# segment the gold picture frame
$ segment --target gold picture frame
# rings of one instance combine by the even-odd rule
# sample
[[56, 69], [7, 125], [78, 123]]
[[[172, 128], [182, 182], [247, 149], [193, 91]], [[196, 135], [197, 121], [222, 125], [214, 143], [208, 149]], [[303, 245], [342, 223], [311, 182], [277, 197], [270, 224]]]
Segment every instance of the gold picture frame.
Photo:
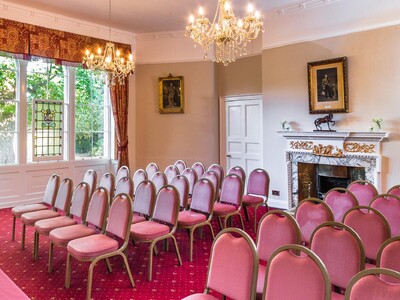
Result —
[[171, 74], [167, 77], [163, 77], [159, 78], [159, 112], [163, 114], [174, 113], [184, 113], [184, 81], [183, 76], [172, 76]]
[[347, 74], [347, 57], [341, 57], [322, 61], [311, 62], [307, 64], [308, 70], [309, 105], [309, 114], [334, 113], [343, 113], [348, 112], [348, 97]]

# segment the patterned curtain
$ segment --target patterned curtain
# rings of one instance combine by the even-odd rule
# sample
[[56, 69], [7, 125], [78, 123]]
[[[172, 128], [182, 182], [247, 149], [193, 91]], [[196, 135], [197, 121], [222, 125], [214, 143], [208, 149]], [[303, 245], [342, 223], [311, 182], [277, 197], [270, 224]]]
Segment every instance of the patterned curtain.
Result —
[[125, 78], [125, 84], [119, 84], [117, 80], [115, 85], [110, 85], [110, 93], [114, 119], [115, 125], [117, 145], [118, 170], [121, 166], [125, 166], [129, 167], [128, 150], [128, 92], [129, 78]]

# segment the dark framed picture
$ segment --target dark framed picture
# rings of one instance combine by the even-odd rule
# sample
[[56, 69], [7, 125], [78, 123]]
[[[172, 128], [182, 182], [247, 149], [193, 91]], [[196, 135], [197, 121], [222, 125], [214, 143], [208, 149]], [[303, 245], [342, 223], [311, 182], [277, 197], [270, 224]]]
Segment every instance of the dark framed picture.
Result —
[[340, 113], [348, 112], [347, 69], [347, 58], [345, 57], [338, 58], [308, 63], [308, 76], [309, 98], [309, 114], [332, 113]]
[[159, 113], [184, 113], [184, 85], [183, 76], [174, 77], [172, 75], [165, 77], [159, 78]]

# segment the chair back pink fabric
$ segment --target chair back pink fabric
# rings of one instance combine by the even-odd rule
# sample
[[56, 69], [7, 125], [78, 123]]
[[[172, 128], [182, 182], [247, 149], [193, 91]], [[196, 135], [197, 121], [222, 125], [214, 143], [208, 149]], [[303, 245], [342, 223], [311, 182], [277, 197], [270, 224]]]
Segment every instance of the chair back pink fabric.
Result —
[[91, 198], [89, 204], [88, 210], [86, 216], [86, 223], [94, 226], [100, 229], [102, 229], [105, 223], [107, 213], [110, 200], [109, 193], [107, 189], [103, 187], [98, 187], [93, 193]]
[[246, 174], [242, 167], [238, 166], [235, 166], [231, 168], [228, 172], [228, 174], [235, 174], [239, 176], [243, 182], [244, 185], [246, 181]]
[[140, 183], [145, 180], [148, 180], [147, 174], [145, 170], [141, 169], [137, 169], [134, 174], [132, 180], [133, 178], [134, 190], [134, 195], [136, 195], [136, 190]]
[[141, 182], [136, 190], [136, 193], [135, 198], [133, 204], [133, 212], [142, 214], [143, 215], [147, 216], [151, 216], [154, 205], [154, 203], [156, 195], [156, 190], [154, 185], [152, 181], [146, 180], [145, 180]]
[[331, 283], [335, 286], [345, 289], [352, 277], [365, 268], [365, 255], [361, 240], [355, 231], [349, 227], [341, 223], [335, 222], [328, 222], [322, 224], [316, 228], [312, 235], [310, 248], [322, 261], [326, 267], [330, 276]]
[[89, 196], [92, 194], [97, 185], [97, 174], [95, 170], [90, 169], [85, 172], [85, 173], [82, 181], [87, 183], [89, 186]]
[[115, 182], [118, 183], [122, 178], [126, 177], [130, 177], [130, 172], [128, 167], [126, 166], [121, 166], [118, 170], [116, 175], [115, 178]]
[[220, 183], [219, 189], [221, 189], [222, 182], [224, 178], [224, 172], [222, 166], [221, 166], [218, 164], [212, 164], [208, 169], [209, 171], [213, 171], [216, 172], [219, 178], [219, 185]]
[[243, 183], [239, 176], [238, 176], [234, 174], [230, 174], [225, 177], [225, 178], [222, 184], [221, 192], [219, 201], [225, 203], [231, 204], [236, 206], [240, 206], [242, 204], [243, 188]]
[[[400, 272], [400, 236], [396, 236], [389, 239], [384, 242], [381, 246], [378, 252], [376, 266], [380, 268], [385, 268]], [[394, 283], [399, 284], [400, 280], [385, 275], [381, 275], [382, 279], [390, 283]]]
[[186, 208], [187, 206], [189, 191], [189, 182], [187, 178], [183, 175], [178, 175], [171, 181], [171, 185], [175, 187], [179, 193], [180, 205], [181, 208]]
[[152, 219], [167, 223], [171, 225], [176, 225], [179, 209], [179, 194], [175, 187], [171, 186], [172, 185], [168, 185], [161, 188], [157, 195], [154, 210], [152, 215]]
[[368, 206], [373, 198], [378, 195], [378, 192], [374, 185], [368, 181], [364, 180], [358, 180], [358, 181], [351, 182], [347, 188], [349, 190], [355, 195], [358, 201], [359, 205], [364, 206]]
[[197, 162], [193, 164], [191, 168], [196, 172], [197, 176], [197, 178], [201, 178], [205, 171], [205, 166], [201, 162]]
[[391, 235], [396, 236], [400, 235], [400, 198], [392, 194], [380, 194], [371, 200], [370, 206], [376, 209], [382, 213], [388, 222], [390, 226], [391, 230]]
[[247, 188], [247, 194], [251, 194], [264, 196], [268, 198], [269, 192], [270, 179], [269, 175], [264, 169], [258, 168], [251, 172], [248, 179]]
[[187, 168], [180, 174], [184, 176], [188, 179], [189, 185], [189, 196], [191, 196], [193, 191], [194, 184], [197, 182], [198, 178], [197, 173], [194, 169], [190, 168]]
[[335, 188], [330, 190], [325, 194], [324, 201], [328, 204], [332, 211], [334, 216], [334, 220], [337, 222], [341, 222], [344, 215], [346, 211], [355, 206], [359, 206], [357, 199], [354, 194], [352, 194], [349, 190], [342, 188]]
[[54, 206], [57, 210], [60, 210], [69, 213], [69, 211], [71, 200], [73, 188], [73, 183], [71, 179], [69, 178], [65, 178], [60, 184], [55, 201]]
[[117, 182], [116, 187], [114, 194], [115, 196], [121, 193], [125, 193], [129, 195], [131, 198], [133, 195], [133, 182], [131, 178], [129, 177], [123, 177]]
[[216, 172], [212, 171], [206, 171], [202, 176], [201, 178], [203, 178], [207, 179], [211, 181], [213, 185], [215, 193], [215, 201], [217, 200], [219, 195], [219, 191], [218, 187], [220, 186], [219, 183], [219, 178]]
[[149, 179], [151, 179], [155, 173], [159, 171], [159, 168], [157, 164], [155, 163], [149, 163], [146, 167], [145, 171], [146, 171], [148, 178]]
[[373, 208], [365, 206], [357, 206], [352, 208], [344, 215], [343, 219], [343, 223], [350, 227], [359, 235], [364, 247], [366, 259], [367, 258], [375, 261], [377, 256], [378, 251], [380, 247], [384, 241], [391, 237], [390, 228], [388, 223], [384, 216], [380, 212]]
[[257, 233], [257, 252], [260, 260], [267, 262], [269, 259], [272, 253], [280, 247], [289, 244], [301, 244], [301, 233], [296, 220], [292, 216], [285, 212], [280, 210], [272, 210], [263, 216], [260, 221]]
[[111, 199], [112, 198], [113, 198], [115, 186], [115, 178], [113, 174], [111, 173], [105, 173], [101, 178], [100, 180], [99, 187], [103, 187], [106, 188], [109, 193]]
[[214, 201], [215, 197], [214, 187], [213, 183], [209, 180], [205, 178], [201, 178], [201, 179], [197, 181], [194, 187], [190, 209], [210, 214], [213, 210]]
[[89, 192], [90, 188], [88, 184], [85, 182], [80, 182], [82, 183], [78, 184], [73, 193], [71, 202], [72, 201], [69, 214], [73, 216], [82, 219], [84, 219], [87, 209], [90, 197], [89, 196]]
[[179, 173], [180, 174], [181, 174], [183, 170], [187, 168], [186, 163], [182, 160], [177, 160], [174, 164], [174, 166], [178, 169]]
[[130, 229], [130, 225], [132, 216], [132, 199], [128, 194], [120, 193], [115, 196], [112, 202], [109, 212], [107, 224], [106, 228], [106, 232], [110, 233], [124, 240], [127, 235], [127, 231]]
[[151, 178], [151, 180], [154, 184], [157, 192], [164, 186], [168, 184], [168, 181], [164, 173], [160, 171], [159, 171], [155, 173], [154, 174]]
[[400, 185], [396, 185], [392, 187], [388, 190], [388, 192], [386, 193], [390, 194], [400, 197]]
[[52, 174], [49, 179], [47, 183], [43, 197], [43, 203], [45, 203], [51, 206], [53, 206], [54, 205], [58, 190], [60, 182], [60, 177], [56, 174]]
[[166, 175], [168, 184], [170, 184], [175, 177], [181, 173], [179, 171], [174, 165], [170, 165], [165, 169], [164, 174]]
[[394, 278], [391, 280], [400, 280], [400, 273], [389, 269], [379, 268], [373, 268], [362, 271], [352, 278], [347, 289], [346, 288], [345, 300], [395, 300], [400, 299], [400, 284], [394, 284], [382, 279], [382, 276]]
[[[227, 228], [220, 232], [215, 239], [212, 246], [207, 281], [207, 287], [231, 299], [244, 300], [255, 299], [255, 283], [257, 279], [258, 263], [258, 258], [255, 249], [254, 243], [247, 233], [239, 229], [233, 228]], [[233, 237], [232, 233], [236, 235]]]
[[272, 254], [267, 267], [265, 282], [264, 287], [263, 299], [274, 300], [290, 299], [325, 300], [331, 299], [330, 295], [331, 291], [331, 283], [326, 268], [317, 255], [307, 248], [299, 245], [287, 245], [279, 248]]
[[307, 245], [310, 241], [311, 235], [315, 228], [324, 222], [333, 221], [334, 217], [332, 212], [328, 205], [324, 202], [318, 199], [314, 198], [308, 198], [301, 201], [296, 208], [295, 217], [299, 225], [302, 235], [302, 239]]

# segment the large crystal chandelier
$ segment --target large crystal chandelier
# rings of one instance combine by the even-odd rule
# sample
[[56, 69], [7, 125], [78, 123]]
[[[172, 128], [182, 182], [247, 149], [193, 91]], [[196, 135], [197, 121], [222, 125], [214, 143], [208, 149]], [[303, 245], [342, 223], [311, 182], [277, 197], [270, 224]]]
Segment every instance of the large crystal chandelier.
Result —
[[248, 43], [257, 38], [260, 31], [263, 31], [263, 21], [259, 12], [254, 10], [253, 5], [249, 4], [248, 9], [248, 13], [243, 20], [237, 20], [233, 11], [230, 0], [218, 0], [218, 5], [212, 24], [204, 15], [204, 11], [202, 7], [199, 8], [199, 17], [195, 19], [193, 15], [190, 16], [185, 35], [193, 39], [195, 43], [199, 44], [203, 48], [204, 54], [204, 58], [206, 58], [211, 45], [214, 44], [215, 56], [213, 59], [216, 62], [222, 62], [225, 66], [232, 62], [234, 62], [237, 56], [241, 56], [246, 54], [246, 47]]
[[108, 78], [108, 84], [115, 85], [118, 80], [119, 84], [125, 84], [125, 77], [134, 72], [135, 66], [131, 52], [126, 60], [124, 59], [121, 54], [120, 50], [116, 49], [114, 44], [111, 40], [111, 0], [109, 0], [109, 20], [110, 24], [109, 31], [109, 42], [107, 42], [104, 51], [99, 47], [96, 54], [91, 53], [87, 48], [86, 52], [86, 56], [83, 57], [83, 64], [89, 69], [95, 70], [99, 70], [107, 72]]

